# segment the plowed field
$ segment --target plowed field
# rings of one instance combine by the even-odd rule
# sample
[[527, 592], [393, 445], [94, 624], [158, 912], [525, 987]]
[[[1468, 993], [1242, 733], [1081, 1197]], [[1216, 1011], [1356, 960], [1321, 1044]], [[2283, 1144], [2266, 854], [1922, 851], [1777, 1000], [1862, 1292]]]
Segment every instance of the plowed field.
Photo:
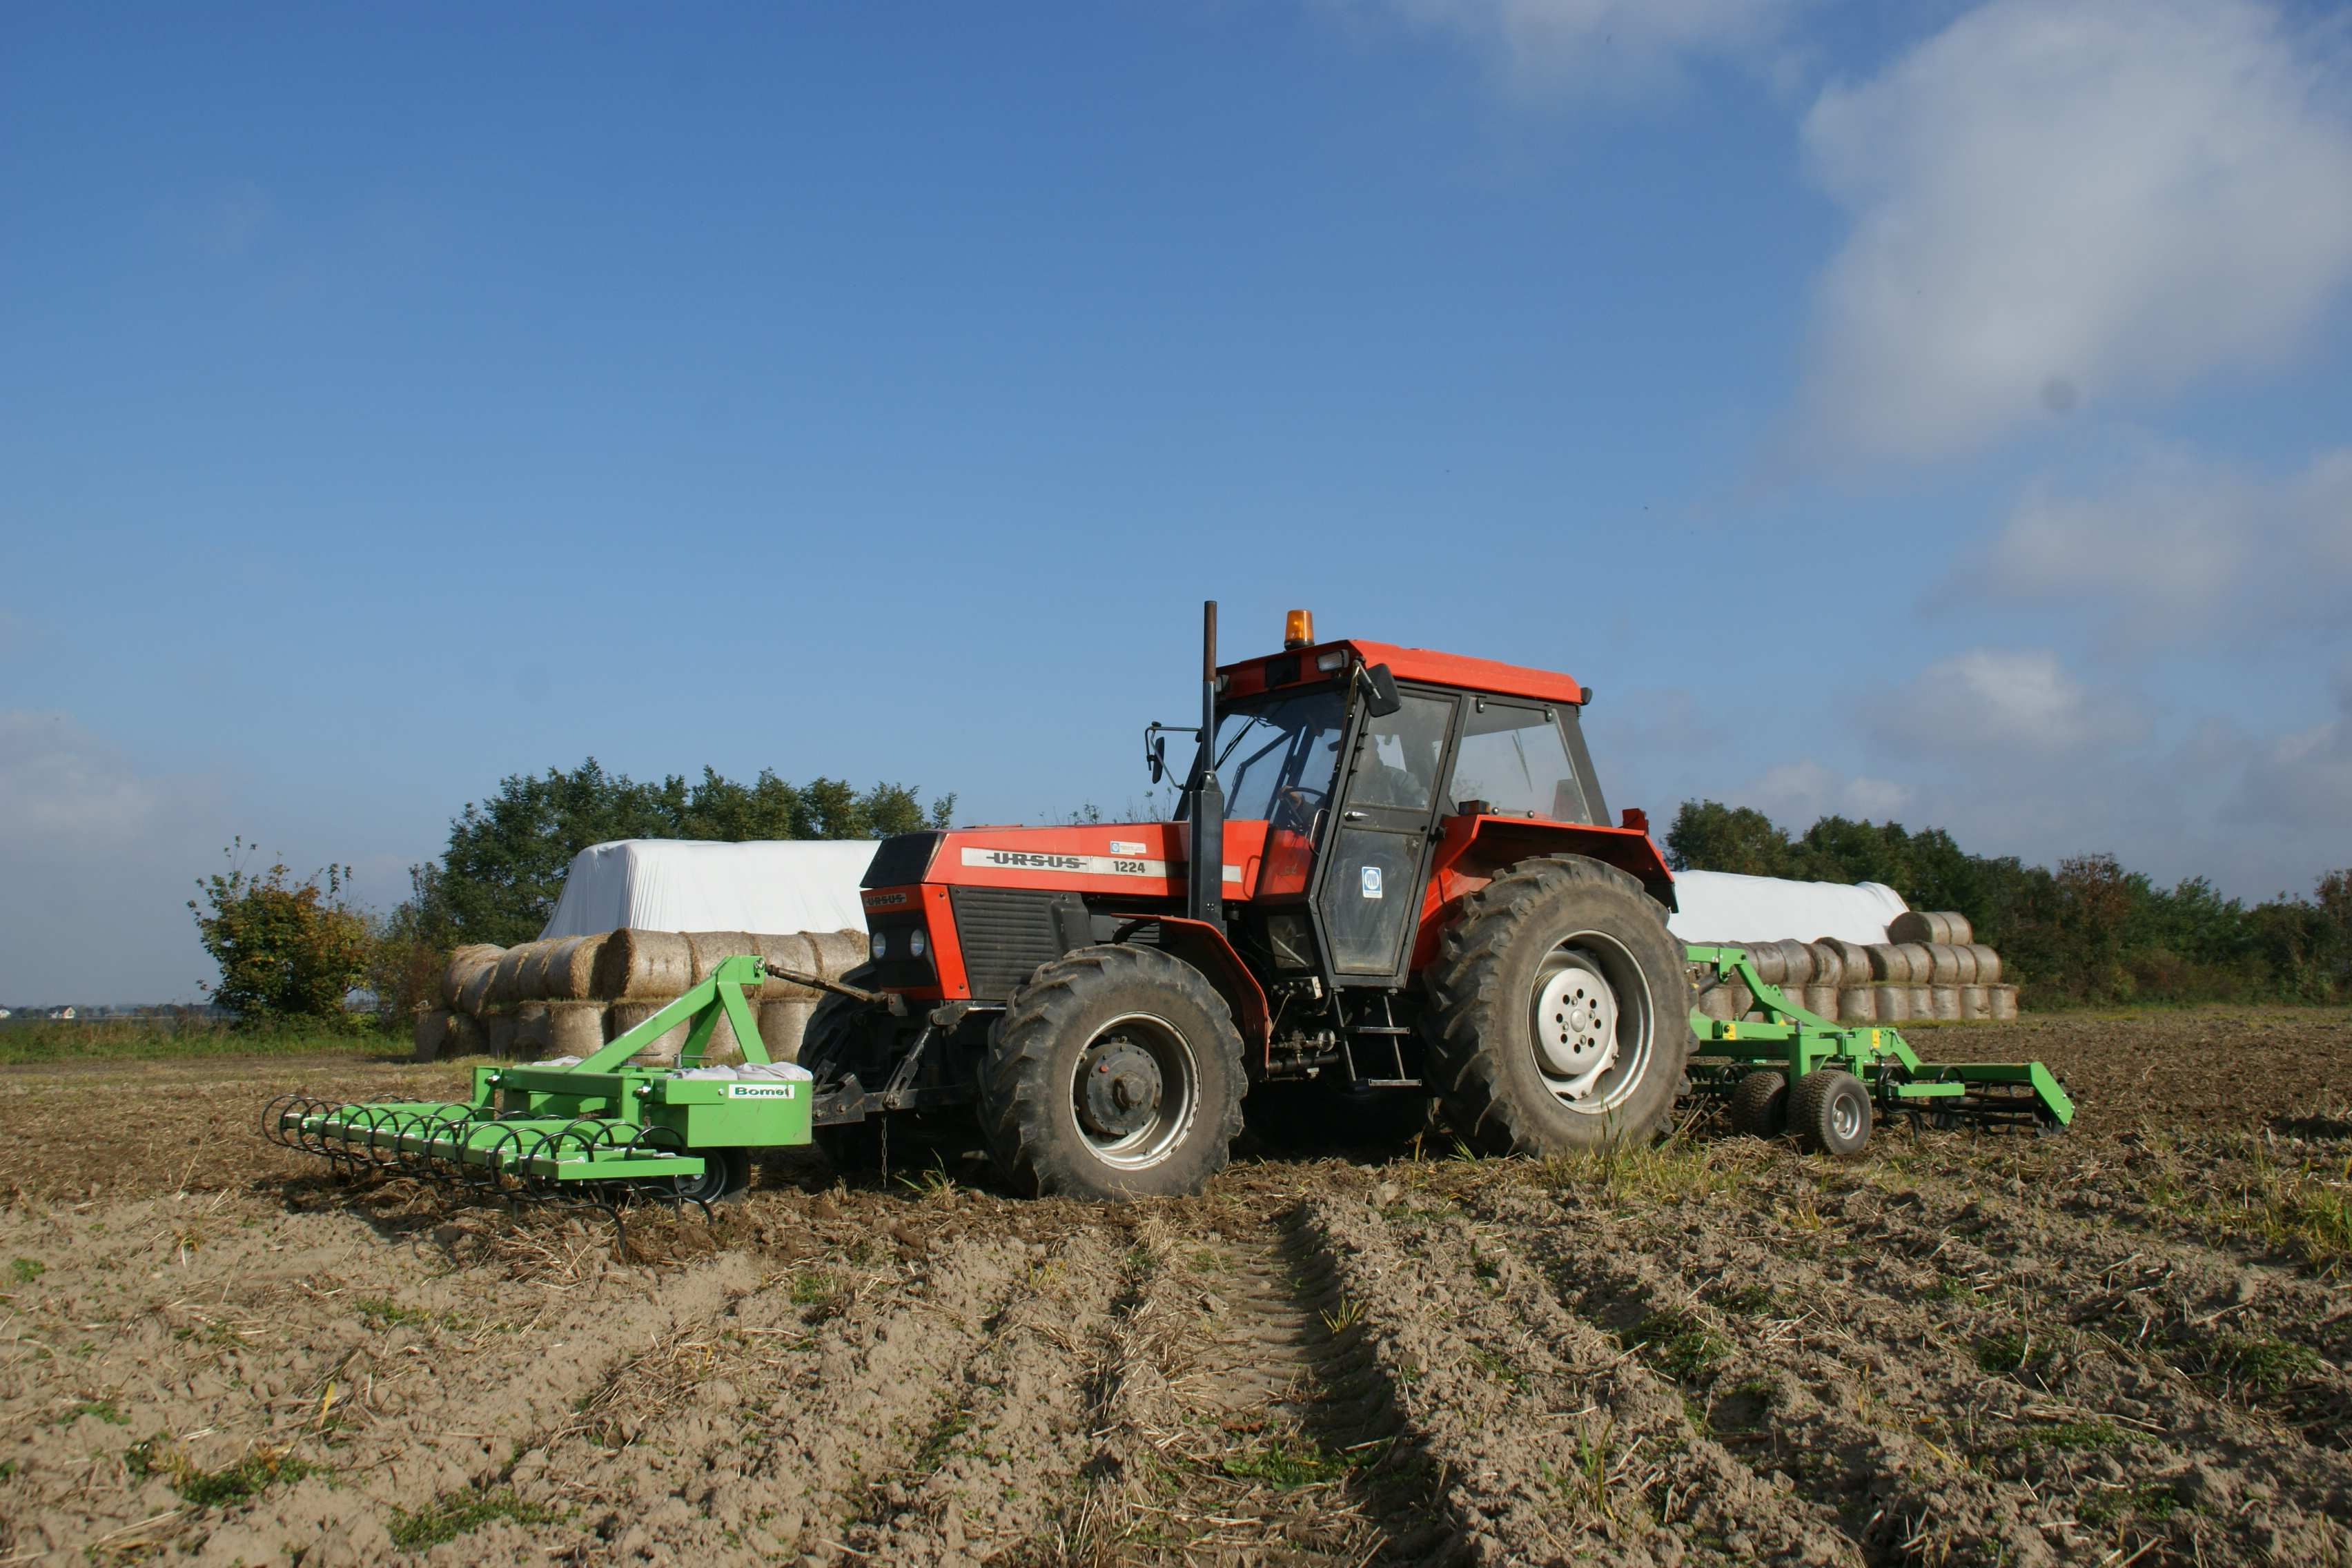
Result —
[[2199, 1013], [1921, 1032], [1927, 1055], [2043, 1058], [2064, 1073], [2084, 1112], [2065, 1137], [1883, 1130], [1865, 1157], [1841, 1164], [1727, 1134], [1701, 1116], [1668, 1144], [1608, 1160], [1544, 1163], [1349, 1148], [1302, 1161], [1246, 1154], [1201, 1198], [1116, 1207], [1006, 1199], [972, 1163], [845, 1187], [812, 1154], [774, 1160], [718, 1224], [633, 1217], [625, 1261], [604, 1220], [467, 1208], [401, 1180], [349, 1189], [252, 1131], [265, 1093], [295, 1084], [351, 1098], [413, 1097], [463, 1075], [445, 1066], [262, 1063], [0, 1071], [0, 1563], [191, 1558], [210, 1563], [2352, 1563], [2352, 1019], [2340, 1013]]

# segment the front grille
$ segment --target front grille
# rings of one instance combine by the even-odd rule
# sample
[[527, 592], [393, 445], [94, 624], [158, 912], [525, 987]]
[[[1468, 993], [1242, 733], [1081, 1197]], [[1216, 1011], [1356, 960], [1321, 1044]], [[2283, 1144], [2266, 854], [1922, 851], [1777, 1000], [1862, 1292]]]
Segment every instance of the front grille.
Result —
[[922, 881], [943, 834], [933, 830], [896, 835], [882, 840], [859, 885], [867, 889], [892, 888]]
[[1001, 1000], [1027, 980], [1039, 966], [1066, 952], [1064, 931], [1071, 923], [1067, 915], [1057, 924], [1055, 909], [1083, 910], [1077, 894], [1047, 890], [956, 887], [950, 894], [971, 995], [978, 999]]

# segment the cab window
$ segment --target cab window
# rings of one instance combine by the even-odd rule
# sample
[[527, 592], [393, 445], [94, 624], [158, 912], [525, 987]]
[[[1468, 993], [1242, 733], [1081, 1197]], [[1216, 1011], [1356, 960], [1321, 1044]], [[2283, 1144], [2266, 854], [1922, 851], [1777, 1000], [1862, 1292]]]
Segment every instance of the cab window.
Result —
[[1472, 703], [1456, 758], [1449, 796], [1454, 810], [1465, 801], [1483, 801], [1495, 815], [1530, 816], [1566, 822], [1591, 821], [1584, 794], [1553, 710], [1481, 698]]
[[1447, 699], [1406, 693], [1398, 712], [1369, 719], [1357, 752], [1354, 777], [1349, 798], [1349, 805], [1426, 813], [1432, 805], [1453, 705]]

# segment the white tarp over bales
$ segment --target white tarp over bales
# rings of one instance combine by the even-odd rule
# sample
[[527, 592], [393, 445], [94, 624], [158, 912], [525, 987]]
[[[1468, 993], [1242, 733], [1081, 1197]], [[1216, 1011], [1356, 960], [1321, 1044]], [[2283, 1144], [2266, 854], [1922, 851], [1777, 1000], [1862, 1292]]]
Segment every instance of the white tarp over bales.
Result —
[[629, 927], [656, 931], [784, 933], [866, 929], [858, 885], [877, 847], [875, 840], [843, 840], [723, 842], [646, 839], [593, 845], [573, 857], [558, 904], [541, 938], [586, 935]]
[[1832, 938], [1867, 946], [1887, 942], [1887, 925], [1908, 907], [1890, 887], [1873, 882], [1850, 885], [1685, 870], [1675, 876], [1678, 911], [1669, 918], [1670, 931], [1684, 942], [1743, 942], [1793, 939], [1803, 942]]

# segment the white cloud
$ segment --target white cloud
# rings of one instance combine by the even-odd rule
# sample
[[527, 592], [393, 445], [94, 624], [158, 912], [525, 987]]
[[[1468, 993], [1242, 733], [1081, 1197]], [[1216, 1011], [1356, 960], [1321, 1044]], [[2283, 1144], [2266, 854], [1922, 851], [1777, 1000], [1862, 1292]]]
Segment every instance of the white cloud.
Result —
[[2334, 684], [2336, 717], [2314, 728], [2279, 737], [2254, 749], [2229, 811], [2231, 816], [2321, 837], [2321, 853], [2333, 864], [2352, 863], [2352, 666], [2338, 671]]
[[2165, 394], [2216, 369], [2267, 363], [2294, 350], [2352, 271], [2352, 118], [2332, 41], [2296, 28], [2259, 0], [1994, 0], [1963, 16], [1868, 82], [1825, 89], [1804, 122], [1804, 145], [1821, 183], [1854, 216], [1851, 235], [1818, 285], [1803, 440], [1815, 458], [1926, 458], [1963, 450], [2082, 401]]
[[1685, 62], [1697, 58], [1749, 56], [1769, 49], [1808, 0], [1339, 0], [1353, 9], [1384, 9], [1418, 28], [1453, 34], [1490, 56], [1513, 87], [1528, 91], [1572, 91], [1621, 100], [1646, 96], [1675, 83]]
[[0, 710], [0, 843], [48, 846], [62, 840], [77, 843], [121, 842], [140, 835], [155, 816], [160, 798], [156, 784], [135, 776], [118, 754], [61, 714]]
[[1866, 735], [1892, 754], [1947, 759], [1958, 755], [1987, 759], [2048, 758], [2133, 745], [2147, 738], [2147, 721], [2137, 703], [2118, 694], [2095, 692], [2068, 675], [2053, 651], [1978, 648], [1938, 661], [1902, 686], [1874, 693], [1859, 710]]
[[1801, 830], [1825, 815], [1881, 821], [1900, 817], [1915, 801], [1914, 792], [1899, 783], [1874, 777], [1840, 775], [1816, 761], [1808, 759], [1774, 767], [1731, 793], [1731, 803], [1761, 810], [1777, 823]]
[[2209, 641], [2217, 632], [2264, 638], [2352, 628], [2352, 447], [2322, 454], [2301, 474], [2279, 482], [2254, 478], [2171, 450], [2151, 451], [2100, 494], [2069, 494], [2045, 480], [2030, 488], [1989, 551], [1981, 585], [2000, 593], [2079, 605], [2088, 600], [2109, 609], [2121, 639], [2137, 644]]

